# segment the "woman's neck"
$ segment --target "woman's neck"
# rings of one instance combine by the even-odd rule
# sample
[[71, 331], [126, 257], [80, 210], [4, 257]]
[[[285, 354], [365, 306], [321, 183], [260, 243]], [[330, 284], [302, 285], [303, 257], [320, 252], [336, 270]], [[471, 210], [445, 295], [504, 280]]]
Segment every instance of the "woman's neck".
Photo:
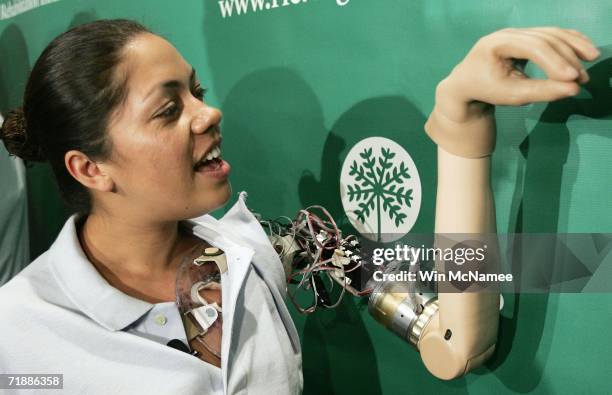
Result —
[[111, 285], [129, 295], [154, 303], [174, 300], [176, 271], [186, 253], [202, 242], [196, 236], [186, 234], [180, 230], [178, 221], [162, 223], [131, 223], [119, 218], [90, 214], [84, 220], [78, 232], [81, 244], [86, 255], [99, 272]]

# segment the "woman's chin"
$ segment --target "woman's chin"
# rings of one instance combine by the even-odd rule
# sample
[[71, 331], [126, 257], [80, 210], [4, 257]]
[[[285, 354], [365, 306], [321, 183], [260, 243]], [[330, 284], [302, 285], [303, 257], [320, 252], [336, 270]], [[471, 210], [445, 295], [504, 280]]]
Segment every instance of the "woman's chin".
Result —
[[220, 198], [219, 206], [214, 209], [216, 209], [220, 208], [226, 204], [230, 199], [232, 194], [232, 188], [229, 179], [226, 179], [226, 181], [223, 188], [223, 193], [220, 194], [222, 195]]
[[200, 210], [198, 210], [200, 214], [193, 217], [195, 217], [206, 214], [221, 208], [230, 200], [232, 193], [232, 188], [228, 179], [223, 184], [218, 187], [213, 191], [209, 191], [205, 192], [205, 201], [199, 206]]

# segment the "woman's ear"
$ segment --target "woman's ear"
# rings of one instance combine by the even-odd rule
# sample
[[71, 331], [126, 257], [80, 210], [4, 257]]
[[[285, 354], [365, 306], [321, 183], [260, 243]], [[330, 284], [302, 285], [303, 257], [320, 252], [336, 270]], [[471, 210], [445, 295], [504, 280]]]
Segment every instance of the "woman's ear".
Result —
[[64, 158], [66, 167], [71, 175], [78, 181], [86, 187], [103, 192], [113, 192], [115, 189], [114, 180], [103, 169], [100, 164], [90, 159], [88, 156], [81, 152], [76, 150], [71, 150], [66, 153]]

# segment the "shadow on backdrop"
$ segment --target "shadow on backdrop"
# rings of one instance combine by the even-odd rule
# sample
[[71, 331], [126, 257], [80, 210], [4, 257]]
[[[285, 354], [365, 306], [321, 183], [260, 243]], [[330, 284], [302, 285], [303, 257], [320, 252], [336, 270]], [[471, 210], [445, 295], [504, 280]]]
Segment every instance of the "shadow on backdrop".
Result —
[[[47, 250], [56, 237], [70, 213], [61, 199], [54, 175], [48, 163], [26, 163], [26, 173], [28, 197], [28, 209], [30, 241], [30, 259], [33, 260], [42, 253]], [[28, 48], [23, 34], [17, 25], [11, 24], [0, 34], [0, 58], [12, 60], [0, 65], [0, 108], [4, 114], [11, 109], [21, 106], [26, 83], [31, 71]], [[92, 13], [78, 13], [72, 20], [69, 27], [73, 27], [96, 19]]]
[[[577, 171], [564, 173], [570, 148], [570, 133], [567, 124], [571, 116], [578, 115], [596, 119], [609, 118], [612, 114], [612, 89], [609, 84], [612, 73], [612, 57], [595, 64], [588, 69], [590, 81], [583, 87], [588, 98], [570, 98], [548, 104], [542, 113], [536, 126], [522, 143], [520, 149], [526, 160], [526, 166], [523, 195], [517, 214], [515, 233], [555, 233], [568, 230], [558, 228], [561, 211], [561, 185], [564, 178], [568, 189], [575, 184]], [[513, 298], [514, 312], [511, 318], [502, 318], [500, 325], [500, 340], [495, 358], [486, 365], [493, 369], [503, 365], [495, 371], [507, 388], [522, 393], [533, 391], [542, 382], [542, 367], [535, 359], [537, 351], [539, 360], [545, 360], [550, 350], [552, 338], [544, 336], [545, 321], [552, 326], [556, 318], [557, 298], [551, 298], [549, 294], [529, 295], [516, 294]], [[538, 259], [549, 262], [519, 274], [533, 278], [568, 280], [558, 273], [540, 272], [543, 268], [554, 268], [555, 272], [559, 272], [563, 269], [552, 263], [560, 252], [559, 245], [553, 243], [545, 249], [556, 253], [543, 254]], [[599, 134], [612, 139], [612, 132], [588, 130], [580, 133]], [[517, 244], [514, 255], [532, 254], [532, 251], [524, 251]], [[581, 158], [571, 165], [579, 168]], [[602, 53], [609, 52], [610, 48], [603, 48]], [[516, 381], [517, 373], [522, 379]]]
[[231, 88], [221, 108], [224, 114], [222, 129], [223, 133], [223, 154], [233, 166], [231, 178], [232, 184], [237, 190], [246, 190], [249, 194], [249, 206], [267, 218], [274, 218], [280, 215], [292, 216], [300, 209], [294, 192], [305, 161], [309, 160], [309, 146], [325, 135], [322, 112], [318, 99], [310, 87], [296, 73], [281, 67], [256, 71], [245, 76]]
[[[56, 224], [63, 221], [59, 220], [56, 215], [59, 201], [48, 195], [58, 196], [57, 188], [53, 180], [53, 176], [49, 165], [45, 164], [23, 162], [26, 166], [26, 175], [28, 210], [28, 222], [30, 246], [30, 259], [32, 260], [45, 251], [60, 229], [48, 224]], [[10, 24], [2, 32], [0, 36], [0, 59], [10, 59], [9, 63], [4, 61], [0, 67], [0, 110], [5, 115], [11, 110], [22, 106], [22, 100], [28, 76], [31, 70], [28, 47], [20, 27], [15, 24]]]

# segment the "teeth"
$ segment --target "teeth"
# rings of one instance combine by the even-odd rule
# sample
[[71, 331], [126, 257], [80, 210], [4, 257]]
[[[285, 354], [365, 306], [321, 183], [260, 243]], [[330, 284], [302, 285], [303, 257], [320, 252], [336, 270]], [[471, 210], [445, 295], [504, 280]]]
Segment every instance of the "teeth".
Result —
[[219, 147], [218, 146], [214, 148], [213, 149], [208, 156], [210, 156], [210, 159], [214, 159], [219, 157], [221, 152]]
[[219, 147], [217, 146], [211, 150], [203, 160], [204, 161], [208, 161], [214, 159], [219, 158], [221, 154], [221, 151]]

